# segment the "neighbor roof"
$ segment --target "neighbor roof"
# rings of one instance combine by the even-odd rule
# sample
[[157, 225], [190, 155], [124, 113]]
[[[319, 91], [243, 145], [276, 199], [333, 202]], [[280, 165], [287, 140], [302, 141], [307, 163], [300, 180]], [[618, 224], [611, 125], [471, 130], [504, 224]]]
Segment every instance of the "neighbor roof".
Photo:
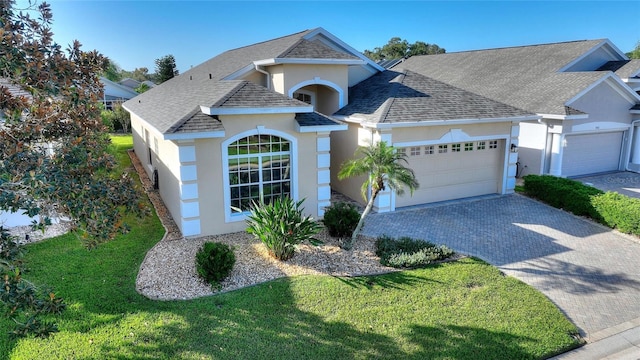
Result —
[[503, 48], [411, 57], [402, 63], [402, 67], [478, 94], [534, 113], [567, 115], [566, 102], [578, 94], [588, 86], [606, 75], [602, 72], [557, 72], [564, 67], [607, 40], [586, 40], [559, 43]]
[[633, 77], [638, 77], [640, 73], [640, 59], [631, 59], [633, 60], [610, 61], [605, 64], [598, 69], [600, 71], [612, 71], [621, 78], [625, 79]]
[[501, 103], [411, 71], [394, 71], [388, 70], [371, 77], [353, 87], [350, 92], [350, 103], [335, 114], [364, 120], [371, 123], [385, 123], [389, 124], [407, 122], [427, 122], [435, 120], [488, 119], [536, 116], [533, 113]]

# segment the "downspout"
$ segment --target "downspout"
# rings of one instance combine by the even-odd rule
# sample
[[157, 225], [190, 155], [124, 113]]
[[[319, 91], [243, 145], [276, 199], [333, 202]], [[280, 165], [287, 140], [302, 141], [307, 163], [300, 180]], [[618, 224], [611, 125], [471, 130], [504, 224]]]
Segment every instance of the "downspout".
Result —
[[261, 70], [257, 64], [254, 64], [254, 66], [255, 70], [261, 73], [266, 75], [266, 79], [267, 89], [271, 90], [270, 79], [270, 73], [262, 69]]
[[[640, 122], [640, 119], [631, 122], [630, 132], [629, 136], [630, 140], [629, 153], [627, 158], [625, 162], [625, 171], [628, 171], [637, 172], [629, 169], [629, 164], [632, 159], [634, 140], [635, 125]], [[636, 144], [636, 146], [640, 146], [640, 144]]]

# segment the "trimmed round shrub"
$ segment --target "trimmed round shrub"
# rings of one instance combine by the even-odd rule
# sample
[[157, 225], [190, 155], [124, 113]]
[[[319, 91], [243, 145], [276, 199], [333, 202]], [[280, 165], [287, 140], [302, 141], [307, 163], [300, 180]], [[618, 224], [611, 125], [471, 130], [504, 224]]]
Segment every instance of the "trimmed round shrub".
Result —
[[360, 215], [355, 205], [345, 202], [337, 202], [326, 208], [323, 220], [322, 220], [328, 231], [330, 236], [335, 237], [343, 237], [350, 236], [355, 229], [360, 219]]
[[236, 261], [235, 255], [232, 248], [226, 244], [214, 242], [205, 242], [196, 254], [196, 267], [198, 275], [204, 279], [209, 283], [213, 285], [219, 285], [221, 281], [229, 275]]

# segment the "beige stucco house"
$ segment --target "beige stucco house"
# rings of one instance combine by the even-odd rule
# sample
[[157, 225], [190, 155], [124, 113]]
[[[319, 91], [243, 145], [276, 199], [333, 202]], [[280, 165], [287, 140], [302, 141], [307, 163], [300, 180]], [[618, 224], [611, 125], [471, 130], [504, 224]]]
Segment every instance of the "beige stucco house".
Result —
[[[384, 69], [324, 29], [317, 28], [225, 52], [154, 88], [125, 103], [124, 107], [131, 113], [135, 152], [145, 165], [148, 176], [154, 180], [165, 203], [184, 235], [190, 237], [239, 231], [245, 228], [245, 218], [252, 200], [289, 196], [297, 200], [305, 198], [305, 212], [317, 218], [322, 217], [334, 189], [359, 201], [361, 179], [338, 180], [336, 176], [343, 162], [352, 157], [357, 147], [377, 141], [385, 141], [405, 152], [421, 186], [412, 196], [382, 193], [376, 203], [376, 211], [393, 211], [401, 207], [487, 194], [505, 194], [513, 192], [523, 144], [523, 129], [531, 124], [548, 124], [545, 115], [532, 108], [500, 100], [441, 79], [428, 65], [432, 57], [398, 63], [392, 70]], [[616, 75], [608, 72], [604, 81], [625, 96], [625, 101], [640, 103], [640, 98]]]

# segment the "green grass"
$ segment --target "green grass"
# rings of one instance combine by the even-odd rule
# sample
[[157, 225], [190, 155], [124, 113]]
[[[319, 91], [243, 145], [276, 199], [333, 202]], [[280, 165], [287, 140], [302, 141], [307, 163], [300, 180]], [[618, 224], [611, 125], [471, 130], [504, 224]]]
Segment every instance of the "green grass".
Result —
[[151, 216], [144, 219], [131, 219], [132, 231], [89, 252], [70, 234], [28, 246], [27, 263], [32, 270], [26, 277], [37, 284], [49, 284], [70, 306], [58, 321], [60, 332], [47, 339], [10, 339], [7, 334], [11, 324], [4, 318], [0, 319], [0, 358], [21, 359], [174, 359], [320, 359], [377, 359], [540, 359], [577, 345], [571, 335], [578, 331], [543, 295], [521, 282], [502, 275], [496, 268], [476, 259], [466, 259], [422, 269], [369, 277], [345, 278], [322, 276], [305, 276], [281, 279], [224, 294], [188, 301], [154, 301], [144, 298], [135, 291], [135, 277], [146, 252], [161, 238], [163, 231], [157, 217]]

